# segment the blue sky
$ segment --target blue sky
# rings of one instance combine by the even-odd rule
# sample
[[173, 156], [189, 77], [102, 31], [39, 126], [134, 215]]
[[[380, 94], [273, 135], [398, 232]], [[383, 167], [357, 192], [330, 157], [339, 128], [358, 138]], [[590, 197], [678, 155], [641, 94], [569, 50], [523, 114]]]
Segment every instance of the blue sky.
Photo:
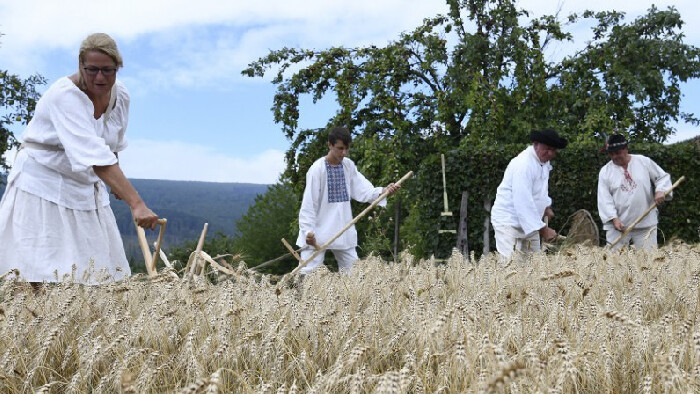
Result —
[[[98, 31], [106, 32], [116, 39], [126, 63], [119, 75], [131, 92], [131, 112], [128, 132], [129, 148], [119, 156], [125, 173], [132, 178], [190, 180], [225, 182], [274, 183], [284, 166], [283, 155], [289, 144], [273, 119], [271, 108], [275, 87], [266, 79], [242, 77], [240, 73], [249, 63], [275, 49], [290, 47], [323, 49], [332, 46], [382, 45], [419, 25], [423, 18], [446, 12], [444, 0], [309, 0], [303, 1], [197, 0], [111, 0], [0, 0], [0, 67], [25, 77], [35, 73], [45, 76], [50, 83], [63, 76], [71, 74], [77, 69], [77, 49], [85, 35]], [[700, 24], [694, 23], [693, 17], [700, 15], [700, 7], [695, 0], [665, 1], [590, 0], [583, 1], [522, 0], [519, 5], [537, 16], [561, 11], [562, 16], [584, 9], [625, 11], [628, 21], [645, 12], [652, 3], [663, 9], [674, 4], [687, 24], [684, 28], [687, 43], [700, 47]], [[331, 99], [314, 105], [308, 99], [302, 106], [300, 127], [322, 127], [336, 109]], [[683, 87], [682, 110], [700, 115], [700, 83], [694, 81]], [[576, 42], [549, 48], [548, 57], [555, 58], [571, 53], [584, 44], [587, 36], [575, 32]], [[679, 133], [671, 141], [685, 139], [700, 134], [700, 128], [688, 125], [678, 125]]]

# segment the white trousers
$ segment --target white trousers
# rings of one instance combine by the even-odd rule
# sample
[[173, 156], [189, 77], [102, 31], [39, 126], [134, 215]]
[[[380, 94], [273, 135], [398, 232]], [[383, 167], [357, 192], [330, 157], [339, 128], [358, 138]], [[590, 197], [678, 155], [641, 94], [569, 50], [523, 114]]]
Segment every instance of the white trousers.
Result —
[[[342, 273], [349, 275], [356, 260], [358, 260], [358, 256], [354, 247], [353, 248], [341, 250], [342, 249], [331, 249], [338, 264], [339, 270]], [[323, 264], [326, 250], [320, 253], [304, 267], [299, 272], [302, 276], [310, 273]], [[306, 261], [316, 250], [312, 248], [306, 248], [301, 251], [300, 256], [302, 260]]]
[[[614, 246], [611, 250], [619, 250], [622, 246], [631, 244], [636, 248], [641, 250], [650, 251], [657, 249], [657, 226], [642, 228], [635, 228], [623, 239]], [[606, 230], [606, 243], [609, 245], [616, 241], [623, 233], [613, 228], [614, 229]]]
[[494, 227], [497, 251], [505, 262], [513, 256], [514, 250], [521, 257], [534, 252], [539, 252], [541, 249], [539, 232], [535, 230], [532, 234], [523, 235], [521, 231], [511, 227]]

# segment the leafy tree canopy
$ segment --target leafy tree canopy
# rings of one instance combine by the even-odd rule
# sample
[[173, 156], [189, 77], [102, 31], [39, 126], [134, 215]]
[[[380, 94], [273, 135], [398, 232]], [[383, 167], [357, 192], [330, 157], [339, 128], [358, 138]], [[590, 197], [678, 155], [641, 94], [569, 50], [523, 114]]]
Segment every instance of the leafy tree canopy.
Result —
[[[278, 49], [250, 64], [241, 74], [253, 77], [271, 76], [277, 88], [272, 107], [275, 120], [291, 143], [286, 156], [287, 166], [283, 179], [290, 181], [298, 196], [304, 188], [304, 175], [314, 160], [326, 153], [325, 133], [329, 126], [346, 125], [354, 132], [352, 157], [364, 174], [376, 184], [385, 184], [436, 160], [437, 152], [526, 142], [531, 129], [553, 127], [572, 141], [587, 142], [615, 129], [625, 130], [633, 142], [663, 142], [674, 133], [673, 121], [682, 121], [697, 125], [700, 121], [694, 114], [680, 112], [681, 83], [700, 75], [700, 49], [683, 42], [683, 21], [674, 6], [662, 11], [653, 6], [642, 16], [628, 23], [623, 12], [611, 11], [589, 11], [564, 17], [548, 15], [532, 16], [528, 11], [516, 8], [516, 0], [447, 0], [449, 13], [426, 18], [421, 25], [383, 46], [335, 47], [320, 50], [289, 48]], [[300, 99], [304, 94], [315, 101], [325, 97], [334, 99], [340, 108], [318, 130], [299, 129]], [[545, 59], [545, 50], [552, 45], [571, 45], [574, 29], [581, 25], [591, 26], [592, 38], [577, 52], [556, 61]], [[422, 185], [408, 183], [400, 208], [404, 215], [427, 201], [419, 201]], [[358, 232], [361, 238], [371, 232], [371, 225], [358, 222]], [[388, 215], [382, 214], [380, 228], [389, 229]]]
[[[300, 95], [309, 95], [316, 101], [329, 94], [339, 103], [339, 111], [328, 120], [328, 125], [345, 124], [355, 132], [354, 157], [371, 176], [388, 182], [415, 166], [428, 154], [461, 144], [494, 141], [504, 143], [525, 141], [532, 128], [551, 126], [574, 140], [587, 140], [614, 128], [627, 130], [634, 141], [664, 142], [674, 131], [671, 121], [700, 122], [693, 114], [680, 112], [680, 83], [700, 76], [700, 53], [698, 48], [683, 43], [682, 20], [674, 6], [662, 11], [652, 6], [647, 13], [631, 22], [625, 22], [623, 13], [612, 11], [573, 14], [563, 19], [553, 16], [531, 17], [528, 11], [517, 8], [514, 0], [447, 0], [450, 13], [425, 19], [422, 25], [386, 45], [352, 48], [336, 47], [320, 50], [285, 48], [273, 51], [249, 65], [242, 74], [260, 78], [271, 72], [277, 88], [272, 109], [276, 121], [290, 140], [285, 177], [299, 188], [308, 167], [314, 159], [324, 153], [324, 145], [317, 142], [318, 130], [301, 130], [298, 126]], [[573, 41], [573, 36], [566, 29], [579, 23], [593, 21], [593, 37], [580, 51], [557, 62], [546, 60], [542, 52], [551, 44]]]
[[4, 171], [8, 170], [7, 164], [2, 154], [14, 146], [18, 145], [14, 135], [10, 128], [14, 124], [27, 124], [33, 115], [35, 107], [40, 95], [35, 88], [46, 83], [45, 79], [39, 75], [35, 75], [25, 79], [1, 69], [0, 71], [0, 171]]

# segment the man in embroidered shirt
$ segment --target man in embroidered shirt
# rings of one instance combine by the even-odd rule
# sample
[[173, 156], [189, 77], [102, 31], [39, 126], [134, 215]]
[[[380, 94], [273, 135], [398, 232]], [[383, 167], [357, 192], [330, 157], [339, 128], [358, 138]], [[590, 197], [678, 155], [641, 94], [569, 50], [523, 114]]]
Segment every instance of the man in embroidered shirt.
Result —
[[[606, 243], [611, 244], [617, 240], [625, 230], [627, 225], [631, 224], [647, 210], [655, 202], [660, 205], [667, 199], [672, 199], [672, 193], [667, 198], [664, 193], [672, 187], [671, 176], [667, 173], [650, 158], [640, 155], [628, 154], [628, 142], [622, 134], [614, 134], [608, 139], [605, 150], [611, 160], [600, 170], [597, 197], [598, 211], [606, 233]], [[657, 234], [658, 210], [655, 209], [642, 219], [626, 237], [615, 245], [614, 250], [631, 243], [636, 247], [648, 251], [657, 248]], [[655, 188], [652, 192], [652, 183]]]
[[[347, 157], [351, 141], [351, 134], [346, 127], [335, 127], [330, 132], [328, 138], [328, 154], [314, 162], [306, 174], [306, 183], [299, 215], [299, 233], [296, 244], [304, 248], [299, 256], [305, 261], [314, 253], [313, 245], [323, 245], [334, 236], [353, 219], [351, 208], [350, 199], [362, 202], [371, 202], [378, 198], [386, 189], [392, 195], [401, 187], [390, 183], [385, 189], [373, 186], [357, 169], [356, 165]], [[334, 253], [340, 271], [349, 274], [354, 263], [358, 258], [356, 251], [357, 241], [357, 230], [352, 226], [327, 247]], [[325, 250], [300, 270], [300, 274], [305, 275], [317, 268], [323, 263]], [[385, 198], [377, 205], [386, 206]]]
[[548, 186], [549, 174], [552, 168], [550, 161], [557, 155], [557, 150], [565, 148], [568, 142], [551, 128], [531, 132], [531, 140], [533, 144], [521, 152], [518, 156], [511, 160], [505, 171], [503, 179], [497, 190], [497, 194], [491, 213], [491, 220], [495, 233], [497, 251], [502, 257], [504, 261], [510, 258], [514, 250], [525, 254], [540, 251], [540, 236], [546, 241], [553, 240], [558, 234], [543, 221], [544, 217], [552, 218], [554, 214], [551, 208], [552, 201], [548, 194]]

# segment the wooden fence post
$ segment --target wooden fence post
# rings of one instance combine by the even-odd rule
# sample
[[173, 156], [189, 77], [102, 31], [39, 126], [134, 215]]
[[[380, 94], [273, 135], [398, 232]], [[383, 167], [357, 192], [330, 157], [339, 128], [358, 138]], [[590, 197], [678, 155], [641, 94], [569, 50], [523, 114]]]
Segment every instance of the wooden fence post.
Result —
[[490, 199], [486, 197], [484, 200], [484, 204], [483, 206], [486, 212], [487, 212], [486, 216], [484, 220], [483, 249], [483, 256], [487, 255], [490, 251], [490, 213], [492, 205]]
[[400, 221], [401, 199], [398, 195], [395, 204], [395, 214], [394, 237], [394, 263], [398, 263], [399, 254], [400, 250]]
[[468, 248], [468, 191], [464, 190], [462, 194], [460, 209], [460, 218], [458, 232], [457, 243], [456, 248], [461, 252], [463, 256], [468, 257], [469, 253]]

